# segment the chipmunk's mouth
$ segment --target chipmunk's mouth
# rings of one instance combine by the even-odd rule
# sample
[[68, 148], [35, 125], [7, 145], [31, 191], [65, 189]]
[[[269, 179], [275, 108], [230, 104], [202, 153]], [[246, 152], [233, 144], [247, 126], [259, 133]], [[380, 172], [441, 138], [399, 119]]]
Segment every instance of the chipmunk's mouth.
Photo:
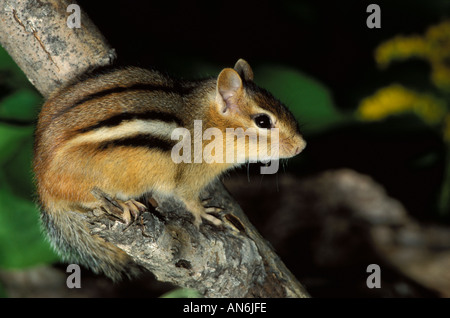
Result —
[[297, 155], [305, 149], [307, 144], [305, 140], [301, 137], [300, 138], [299, 143], [298, 141], [296, 148], [295, 146], [294, 156]]

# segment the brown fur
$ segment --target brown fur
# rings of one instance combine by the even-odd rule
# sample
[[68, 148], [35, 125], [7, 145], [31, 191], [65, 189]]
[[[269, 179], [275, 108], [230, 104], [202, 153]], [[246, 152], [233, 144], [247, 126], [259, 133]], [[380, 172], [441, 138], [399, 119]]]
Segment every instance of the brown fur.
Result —
[[200, 225], [203, 218], [219, 225], [219, 220], [205, 212], [199, 198], [200, 191], [223, 172], [237, 165], [230, 163], [201, 164], [177, 163], [172, 161], [169, 146], [174, 143], [168, 134], [172, 127], [181, 126], [188, 129], [193, 137], [193, 122], [197, 119], [203, 120], [203, 129], [216, 126], [224, 133], [226, 128], [243, 128], [256, 127], [252, 116], [259, 113], [267, 113], [274, 121], [274, 127], [280, 128], [281, 157], [291, 157], [305, 146], [296, 121], [287, 109], [267, 92], [252, 84], [253, 72], [245, 61], [239, 60], [234, 69], [224, 69], [217, 79], [184, 82], [173, 79], [157, 72], [135, 68], [120, 69], [88, 78], [64, 88], [50, 97], [42, 108], [36, 131], [34, 168], [42, 212], [42, 220], [55, 247], [63, 253], [98, 272], [103, 272], [114, 280], [137, 271], [132, 260], [125, 252], [96, 236], [92, 236], [85, 225], [82, 215], [86, 210], [100, 206], [91, 191], [95, 186], [118, 200], [135, 199], [152, 191], [173, 196], [181, 200], [194, 215], [196, 224]]

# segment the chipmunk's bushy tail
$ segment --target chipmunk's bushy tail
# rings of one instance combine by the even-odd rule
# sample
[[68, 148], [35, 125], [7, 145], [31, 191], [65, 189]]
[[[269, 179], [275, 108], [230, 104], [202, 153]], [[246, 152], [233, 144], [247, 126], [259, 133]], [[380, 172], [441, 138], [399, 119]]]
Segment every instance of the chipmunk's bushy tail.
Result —
[[99, 236], [90, 234], [82, 215], [80, 213], [67, 211], [49, 213], [41, 209], [41, 219], [49, 240], [51, 244], [64, 261], [74, 262], [87, 267], [95, 273], [103, 273], [114, 281], [118, 281], [125, 277], [131, 278], [136, 276], [142, 272], [142, 268], [137, 265], [127, 253], [112, 244], [107, 242]]

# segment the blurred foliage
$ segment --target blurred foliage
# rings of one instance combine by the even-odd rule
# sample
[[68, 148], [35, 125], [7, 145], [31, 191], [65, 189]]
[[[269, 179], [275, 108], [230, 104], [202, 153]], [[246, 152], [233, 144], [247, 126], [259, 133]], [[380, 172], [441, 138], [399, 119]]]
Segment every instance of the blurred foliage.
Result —
[[[12, 120], [32, 122], [36, 118], [39, 107], [37, 107], [41, 102], [41, 97], [35, 92], [29, 89], [18, 89], [2, 99], [0, 111], [0, 117], [4, 120]], [[20, 104], [20, 107], [16, 106]]]
[[0, 97], [0, 227], [0, 268], [21, 268], [55, 261], [57, 258], [45, 240], [39, 225], [39, 212], [33, 199], [34, 195], [31, 167], [33, 140], [34, 123], [41, 101], [41, 97], [28, 82], [25, 76], [5, 51], [0, 46], [0, 91], [4, 93]]
[[375, 51], [375, 59], [380, 69], [386, 69], [391, 63], [406, 60], [413, 58], [424, 60], [431, 66], [430, 79], [436, 89], [431, 92], [421, 93], [398, 84], [394, 84], [381, 88], [373, 95], [362, 100], [357, 111], [358, 117], [363, 120], [381, 120], [389, 116], [407, 113], [412, 113], [419, 117], [430, 127], [439, 131], [446, 145], [447, 151], [446, 165], [441, 192], [437, 203], [440, 214], [450, 214], [450, 79], [450, 20], [446, 20], [427, 29], [424, 35], [398, 36], [386, 41], [378, 46]]
[[3, 177], [2, 184], [0, 184], [0, 205], [2, 208], [2, 213], [0, 213], [0, 268], [21, 268], [46, 263], [55, 259], [53, 254], [46, 243], [42, 238], [42, 234], [38, 225], [38, 215], [36, 207], [34, 203], [13, 194]]
[[164, 298], [199, 298], [202, 296], [196, 290], [185, 288], [178, 288], [164, 294], [159, 297]]

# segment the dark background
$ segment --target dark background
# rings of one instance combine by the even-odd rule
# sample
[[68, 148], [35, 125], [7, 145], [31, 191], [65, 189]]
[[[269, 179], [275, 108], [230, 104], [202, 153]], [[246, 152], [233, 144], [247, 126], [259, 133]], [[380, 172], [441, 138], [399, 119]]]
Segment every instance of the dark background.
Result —
[[[376, 69], [373, 54], [374, 48], [383, 41], [399, 34], [423, 33], [427, 27], [440, 21], [449, 13], [450, 5], [444, 0], [420, 1], [376, 1], [381, 9], [382, 29], [369, 29], [366, 25], [366, 7], [374, 1], [254, 1], [94, 1], [82, 0], [78, 2], [96, 24], [117, 52], [121, 63], [163, 68], [182, 75], [199, 76], [196, 65], [208, 63], [224, 66], [233, 65], [236, 60], [242, 57], [254, 64], [268, 62], [281, 63], [303, 71], [318, 79], [333, 91], [333, 95], [339, 107], [348, 108], [354, 107], [361, 97], [371, 93], [374, 86], [401, 72], [381, 73]], [[403, 78], [412, 80], [409, 75], [416, 73], [413, 79], [419, 77], [418, 69], [404, 66], [412, 71]], [[424, 62], [420, 75], [426, 78], [427, 68]]]

